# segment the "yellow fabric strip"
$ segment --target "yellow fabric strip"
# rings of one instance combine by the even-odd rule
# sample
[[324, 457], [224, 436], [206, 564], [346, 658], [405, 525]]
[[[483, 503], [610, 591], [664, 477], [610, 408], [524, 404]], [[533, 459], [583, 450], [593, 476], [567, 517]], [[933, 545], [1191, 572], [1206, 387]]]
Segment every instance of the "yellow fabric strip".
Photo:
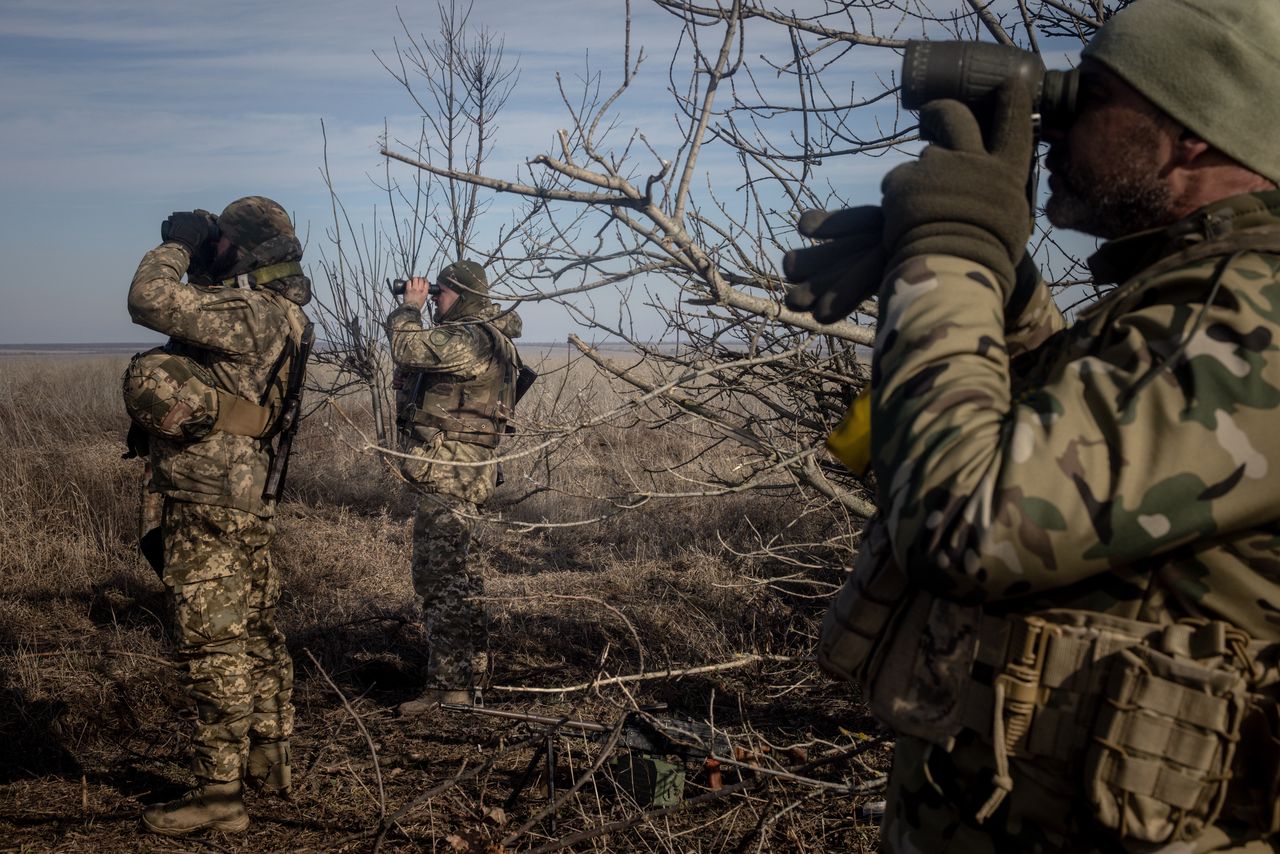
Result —
[[857, 475], [861, 476], [865, 474], [869, 466], [871, 449], [871, 391], [869, 385], [853, 401], [842, 420], [827, 438], [826, 447], [844, 466]]

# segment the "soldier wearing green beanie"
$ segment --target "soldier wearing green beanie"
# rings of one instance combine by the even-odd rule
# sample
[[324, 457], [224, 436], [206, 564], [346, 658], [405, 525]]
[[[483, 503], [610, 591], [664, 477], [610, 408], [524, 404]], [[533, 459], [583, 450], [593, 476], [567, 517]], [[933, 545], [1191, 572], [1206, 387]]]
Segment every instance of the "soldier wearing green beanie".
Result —
[[986, 127], [959, 101], [931, 101], [920, 112], [929, 147], [885, 176], [876, 225], [887, 270], [881, 285], [871, 401], [871, 458], [880, 494], [853, 570], [824, 620], [816, 657], [826, 672], [859, 682], [873, 710], [897, 735], [880, 848], [892, 852], [1275, 852], [1280, 846], [1280, 482], [1271, 468], [1280, 458], [1280, 148], [1273, 139], [1280, 100], [1280, 3], [1275, 0], [1135, 0], [1100, 28], [1082, 53], [1077, 111], [1069, 125], [1047, 129], [1051, 222], [1107, 239], [1089, 262], [1096, 282], [1115, 287], [1068, 327], [1039, 276], [1015, 275], [1030, 235], [1031, 211], [1024, 189], [1033, 150], [1030, 93], [1016, 80], [1000, 87]]
[[[409, 456], [401, 470], [419, 497], [413, 532], [412, 580], [426, 631], [426, 665], [423, 694], [399, 706], [400, 715], [410, 717], [429, 712], [442, 702], [472, 704], [486, 670], [488, 640], [481, 573], [472, 551], [472, 537], [479, 509], [494, 493], [498, 472], [495, 453], [516, 402], [516, 381], [523, 364], [512, 340], [521, 334], [522, 322], [514, 311], [503, 312], [490, 299], [486, 270], [475, 261], [461, 260], [440, 270], [433, 285], [420, 276], [407, 281], [404, 302], [386, 320], [392, 356], [397, 368], [397, 414], [403, 449]], [[429, 295], [435, 302], [432, 326], [424, 326], [421, 312]]]

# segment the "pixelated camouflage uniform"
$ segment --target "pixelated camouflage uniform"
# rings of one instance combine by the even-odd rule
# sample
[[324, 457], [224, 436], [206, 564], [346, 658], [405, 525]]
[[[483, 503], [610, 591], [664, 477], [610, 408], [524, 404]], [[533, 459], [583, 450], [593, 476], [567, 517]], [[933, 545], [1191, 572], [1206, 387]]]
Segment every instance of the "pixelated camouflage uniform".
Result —
[[[176, 442], [150, 437], [151, 488], [163, 495], [164, 580], [173, 601], [177, 650], [187, 691], [197, 707], [193, 770], [200, 780], [218, 783], [240, 780], [249, 745], [287, 740], [293, 727], [293, 669], [283, 635], [275, 625], [275, 609], [280, 593], [280, 579], [267, 551], [274, 536], [274, 502], [262, 499], [272, 452], [270, 441], [216, 430], [197, 442]], [[217, 378], [220, 388], [251, 401], [261, 400], [270, 384], [277, 382], [281, 357], [293, 334], [307, 322], [300, 306], [310, 300], [310, 283], [301, 275], [275, 282], [277, 289], [183, 283], [190, 259], [185, 246], [167, 242], [144, 255], [129, 290], [128, 307], [134, 322], [170, 336], [169, 348], [200, 361]], [[262, 265], [245, 258], [240, 274]]]
[[[420, 309], [404, 304], [392, 311], [386, 323], [393, 359], [402, 378], [398, 406], [403, 450], [416, 458], [402, 461], [401, 471], [420, 495], [413, 528], [412, 580], [426, 627], [428, 652], [427, 687], [460, 690], [474, 686], [483, 672], [488, 643], [485, 610], [478, 598], [483, 592], [481, 572], [470, 553], [478, 509], [493, 495], [498, 464], [459, 466], [440, 465], [432, 461], [483, 463], [493, 460], [506, 417], [502, 412], [467, 412], [456, 390], [470, 386], [482, 397], [497, 396], [506, 415], [513, 402], [515, 373], [521, 363], [511, 340], [520, 336], [523, 324], [515, 312], [502, 313], [489, 301], [463, 297], [449, 313], [447, 323], [424, 329]], [[431, 406], [433, 395], [441, 404]]]
[[[1269, 467], [1280, 455], [1280, 191], [1223, 199], [1169, 228], [1108, 242], [1090, 261], [1097, 281], [1120, 283], [1066, 330], [1042, 283], [1027, 312], [1006, 325], [1002, 292], [987, 269], [959, 257], [923, 256], [907, 260], [887, 277], [874, 360], [873, 444], [881, 513], [870, 525], [854, 573], [827, 615], [818, 656], [825, 665], [864, 641], [853, 632], [858, 584], [905, 569], [894, 595], [916, 589], [956, 606], [934, 612], [910, 637], [888, 617], [879, 644], [899, 632], [904, 646], [925, 650], [891, 697], [872, 697], [884, 709], [934, 706], [939, 727], [963, 722], [966, 698], [993, 679], [982, 671], [986, 621], [1067, 609], [1169, 627], [1180, 621], [1221, 621], [1251, 636], [1257, 654], [1256, 711], [1274, 725], [1280, 616], [1280, 487]], [[974, 818], [992, 793], [996, 769], [989, 707], [976, 729], [961, 726], [949, 751], [926, 729], [898, 739], [881, 839], [887, 851], [1268, 851], [1266, 801], [1276, 767], [1276, 732], [1244, 729], [1222, 818], [1197, 838], [1168, 847], [1119, 838], [1092, 825], [1078, 757], [1041, 757], [1028, 747], [1009, 761], [1010, 797], [981, 825]], [[972, 624], [939, 625], [936, 618], [975, 603], [978, 617]], [[956, 648], [978, 649], [977, 660], [948, 675]]]

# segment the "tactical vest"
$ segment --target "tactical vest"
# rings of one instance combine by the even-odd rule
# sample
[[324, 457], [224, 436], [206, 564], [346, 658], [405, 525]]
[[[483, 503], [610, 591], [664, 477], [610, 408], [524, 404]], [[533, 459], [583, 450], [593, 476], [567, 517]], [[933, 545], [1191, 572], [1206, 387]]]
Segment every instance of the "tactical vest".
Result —
[[[1008, 796], [1017, 797], [1009, 761], [1026, 759], [1062, 800], [1039, 807], [1038, 813], [1067, 832], [1072, 802], [1083, 792], [1094, 821], [1122, 838], [1157, 843], [1191, 840], [1221, 817], [1245, 823], [1264, 836], [1280, 832], [1280, 643], [1261, 642], [1222, 621], [1187, 621], [1165, 626], [1088, 611], [1057, 609], [1028, 614], [996, 615], [977, 605], [963, 605], [920, 591], [894, 562], [883, 524], [873, 519], [849, 577], [825, 617], [818, 647], [818, 663], [830, 674], [860, 682], [869, 691], [873, 713], [895, 730], [950, 752], [963, 732], [989, 746], [995, 771], [991, 794], [974, 818], [984, 822]], [[1218, 276], [1234, 254], [1251, 251], [1280, 252], [1280, 227], [1269, 226], [1215, 235], [1155, 264], [1124, 285], [1097, 310], [1119, 312], [1128, 296], [1152, 277], [1204, 258], [1223, 257]]]
[[[134, 355], [122, 378], [122, 393], [126, 409], [132, 420], [148, 433], [168, 441], [188, 442], [197, 441], [216, 431], [268, 440], [278, 431], [292, 365], [300, 353], [302, 340], [310, 323], [287, 312], [290, 333], [270, 373], [266, 387], [257, 400], [249, 400], [219, 386], [212, 365], [219, 356], [207, 348], [172, 340], [162, 346]], [[300, 274], [300, 266], [297, 261], [274, 265], [228, 280], [224, 285], [252, 287], [286, 276]]]
[[485, 371], [477, 377], [466, 379], [447, 372], [422, 371], [408, 381], [409, 393], [399, 419], [402, 428], [421, 441], [429, 441], [441, 434], [445, 439], [496, 448], [505, 432], [515, 404], [516, 378], [521, 364], [514, 343], [491, 323], [483, 322], [476, 325], [486, 331], [494, 345], [493, 357]]

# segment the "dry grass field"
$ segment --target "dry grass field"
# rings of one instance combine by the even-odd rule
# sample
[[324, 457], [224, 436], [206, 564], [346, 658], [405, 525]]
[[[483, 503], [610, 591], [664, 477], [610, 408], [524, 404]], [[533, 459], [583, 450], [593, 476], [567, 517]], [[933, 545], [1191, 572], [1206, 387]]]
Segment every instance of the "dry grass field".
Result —
[[[716, 725], [754, 769], [723, 768], [718, 789], [698, 762], [689, 763], [683, 803], [667, 810], [638, 803], [614, 780], [606, 743], [568, 734], [558, 736], [552, 804], [542, 773], [504, 810], [546, 727], [445, 711], [412, 722], [396, 718], [395, 706], [416, 693], [422, 638], [409, 606], [410, 499], [384, 464], [360, 447], [358, 402], [316, 408], [299, 435], [274, 553], [286, 580], [280, 613], [297, 669], [294, 794], [290, 802], [250, 795], [251, 828], [243, 834], [176, 841], [137, 834], [139, 809], [185, 788], [189, 710], [167, 657], [167, 616], [161, 584], [134, 549], [141, 464], [120, 459], [126, 421], [118, 398], [123, 356], [0, 358], [0, 573], [0, 851], [874, 851], [878, 831], [859, 817], [859, 805], [877, 800], [890, 746], [848, 688], [826, 681], [808, 661], [818, 621], [840, 573], [824, 540], [849, 536], [845, 521], [784, 491], [651, 501], [623, 512], [603, 497], [680, 486], [663, 465], [697, 451], [676, 425], [658, 431], [616, 424], [579, 432], [550, 461], [534, 455], [511, 461], [479, 548], [492, 615], [489, 708], [616, 723], [627, 710], [658, 704]], [[585, 369], [564, 367], [562, 356], [530, 394], [529, 412], [546, 412], [569, 401], [586, 411], [608, 406], [614, 392]], [[708, 465], [733, 465], [731, 446], [709, 451]]]

